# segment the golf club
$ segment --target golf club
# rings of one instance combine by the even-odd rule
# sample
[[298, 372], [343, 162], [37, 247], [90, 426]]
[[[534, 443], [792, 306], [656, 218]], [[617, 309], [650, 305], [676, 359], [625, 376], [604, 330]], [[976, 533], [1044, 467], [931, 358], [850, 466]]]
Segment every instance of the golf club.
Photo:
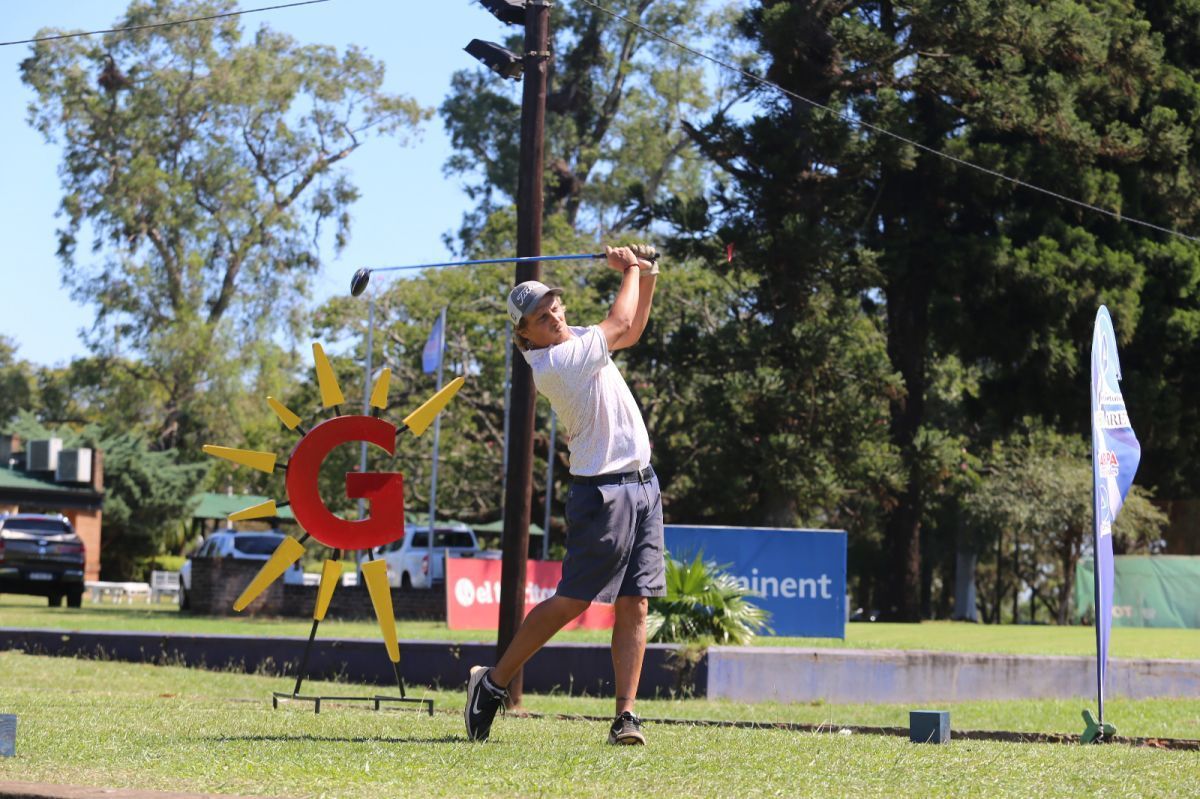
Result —
[[423, 269], [488, 265], [514, 263], [516, 264], [549, 261], [593, 260], [607, 258], [604, 253], [594, 254], [547, 255], [446, 262], [359, 269], [354, 273], [351, 283], [351, 296], [360, 296], [367, 287], [372, 273]]

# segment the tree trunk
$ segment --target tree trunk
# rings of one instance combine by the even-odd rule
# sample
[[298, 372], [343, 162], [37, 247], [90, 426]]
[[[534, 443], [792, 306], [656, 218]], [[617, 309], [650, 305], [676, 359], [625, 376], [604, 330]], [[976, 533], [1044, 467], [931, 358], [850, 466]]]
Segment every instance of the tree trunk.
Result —
[[1012, 624], [1019, 624], [1019, 597], [1021, 586], [1020, 563], [1020, 538], [1019, 531], [1014, 530], [1013, 561], [1013, 573], [1014, 579], [1012, 609], [1013, 607]]
[[1062, 625], [1069, 624], [1070, 606], [1074, 589], [1075, 567], [1078, 556], [1072, 543], [1067, 543], [1061, 550], [1061, 564], [1064, 571], [1060, 582], [1058, 595], [1057, 624]]
[[[887, 312], [887, 350], [890, 363], [903, 380], [904, 393], [890, 400], [890, 438], [903, 460], [906, 485], [885, 523], [885, 541], [890, 571], [883, 613], [889, 620], [915, 622], [921, 619], [921, 560], [920, 537], [925, 488], [915, 440], [925, 419], [926, 361], [930, 335], [929, 314], [938, 254], [932, 242], [945, 223], [925, 206], [911, 201], [937, 183], [929, 158], [923, 156], [913, 169], [893, 173], [888, 167], [881, 172], [882, 222], [879, 231], [885, 276], [884, 287]], [[914, 113], [930, 147], [940, 147], [932, 102], [927, 98], [917, 98]], [[896, 37], [891, 2], [881, 3], [881, 30]]]
[[921, 578], [921, 589], [920, 593], [921, 601], [920, 613], [922, 618], [927, 619], [933, 618], [933, 598], [932, 585], [935, 559], [927, 553], [921, 556], [920, 570]]
[[976, 554], [964, 548], [959, 548], [956, 554], [955, 574], [954, 619], [974, 622], [978, 620], [975, 576]]
[[925, 370], [925, 354], [928, 342], [928, 304], [931, 289], [929, 271], [916, 247], [908, 247], [908, 263], [893, 269], [887, 292], [888, 355], [893, 367], [904, 380], [905, 394], [892, 400], [890, 404], [892, 442], [901, 453], [905, 466], [906, 486], [886, 520], [885, 533], [889, 572], [882, 614], [890, 620], [914, 622], [921, 618], [921, 571], [920, 530], [924, 501], [920, 467], [915, 449], [915, 441], [924, 417], [926, 379]]
[[995, 614], [989, 623], [1000, 623], [1001, 609], [1003, 598], [1003, 582], [1002, 578], [1003, 570], [1003, 533], [999, 532], [997, 536], [995, 574], [994, 597], [993, 609]]

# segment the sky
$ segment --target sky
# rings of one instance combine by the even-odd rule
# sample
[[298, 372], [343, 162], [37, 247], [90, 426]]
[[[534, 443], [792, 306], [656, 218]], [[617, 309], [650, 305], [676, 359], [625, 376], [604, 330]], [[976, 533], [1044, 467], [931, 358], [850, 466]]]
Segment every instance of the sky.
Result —
[[[0, 137], [4, 155], [0, 183], [0, 231], [4, 244], [0, 262], [0, 284], [5, 300], [0, 307], [0, 333], [18, 344], [17, 357], [45, 365], [61, 365], [87, 352], [79, 333], [93, 322], [93, 308], [74, 302], [61, 284], [61, 266], [55, 254], [61, 186], [57, 175], [62, 151], [28, 126], [26, 109], [33, 95], [20, 81], [18, 66], [30, 53], [30, 45], [0, 46]], [[331, 246], [321, 253], [324, 269], [314, 285], [313, 305], [348, 288], [350, 276], [358, 267], [446, 260], [450, 254], [441, 237], [458, 229], [462, 214], [470, 205], [459, 180], [442, 175], [442, 166], [452, 151], [438, 116], [426, 123], [416, 140], [403, 148], [394, 140], [371, 140], [349, 159], [348, 169], [362, 196], [351, 208], [353, 219], [350, 244], [336, 257]], [[386, 66], [385, 91], [411, 96], [425, 106], [436, 108], [447, 93], [452, 72], [477, 63], [462, 49], [471, 38], [501, 41], [506, 28], [472, 0], [438, 0], [424, 3], [371, 0], [334, 0], [326, 3], [243, 15], [243, 30], [249, 32], [264, 24], [306, 43], [361, 47]], [[87, 31], [113, 27], [127, 6], [127, 0], [40, 0], [36, 3], [5, 2], [0, 22], [0, 42], [30, 38], [43, 26]], [[278, 0], [240, 0], [242, 10], [278, 4]]]

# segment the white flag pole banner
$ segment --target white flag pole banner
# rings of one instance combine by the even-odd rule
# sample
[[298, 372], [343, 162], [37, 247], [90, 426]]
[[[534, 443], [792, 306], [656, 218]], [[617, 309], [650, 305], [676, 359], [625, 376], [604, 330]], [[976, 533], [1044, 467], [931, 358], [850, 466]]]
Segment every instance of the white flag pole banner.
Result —
[[1119, 384], [1122, 378], [1113, 327], [1107, 307], [1101, 305], [1096, 316], [1091, 348], [1091, 408], [1095, 573], [1095, 623], [1097, 643], [1097, 677], [1098, 721], [1087, 709], [1082, 713], [1087, 726], [1082, 738], [1083, 742], [1101, 741], [1115, 734], [1115, 726], [1104, 723], [1104, 690], [1112, 615], [1114, 572], [1112, 528], [1132, 484], [1140, 459], [1140, 447], [1131, 425]]

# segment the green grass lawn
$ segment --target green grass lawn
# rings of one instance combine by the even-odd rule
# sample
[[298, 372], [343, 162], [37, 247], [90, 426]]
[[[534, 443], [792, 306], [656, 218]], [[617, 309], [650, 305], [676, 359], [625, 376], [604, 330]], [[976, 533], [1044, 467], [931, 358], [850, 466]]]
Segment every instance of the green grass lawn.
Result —
[[[779, 638], [760, 637], [756, 645], [781, 646], [918, 649], [942, 651], [1061, 655], [1095, 655], [1094, 629], [1087, 627], [988, 625], [947, 622], [931, 622], [920, 624], [855, 623], [847, 625], [847, 639]], [[85, 603], [83, 609], [48, 608], [43, 599], [5, 594], [0, 600], [0, 626], [90, 630], [117, 630], [256, 635], [308, 636], [312, 621], [302, 619], [288, 620], [241, 617], [201, 617], [180, 613], [171, 605], [122, 605]], [[1110, 655], [1120, 658], [1173, 658], [1200, 660], [1200, 629], [1175, 629], [1114, 628]], [[494, 631], [449, 631], [442, 622], [398, 622], [400, 638], [459, 641], [495, 641]], [[321, 623], [320, 637], [378, 638], [380, 632], [375, 621], [329, 621]], [[579, 631], [560, 632], [555, 641], [607, 642], [607, 631]]]
[[[413, 689], [410, 694], [435, 698], [439, 713], [433, 718], [410, 711], [380, 713], [344, 706], [325, 707], [320, 716], [295, 708], [271, 710], [269, 691], [288, 688], [286, 680], [219, 672], [0, 653], [0, 712], [18, 714], [17, 757], [0, 760], [0, 780], [44, 781], [61, 784], [279, 796], [399, 797], [550, 796], [915, 796], [1193, 796], [1200, 770], [1198, 755], [1145, 748], [954, 741], [945, 747], [914, 745], [895, 737], [647, 724], [648, 747], [608, 748], [603, 723], [510, 717], [499, 719], [487, 745], [465, 742], [460, 711], [464, 694]], [[638, 707], [646, 717], [729, 718], [857, 724], [905, 725], [907, 709], [895, 706], [753, 705], [688, 700], [647, 702]], [[954, 727], [1080, 732], [1079, 703], [1027, 701], [1003, 703], [964, 703], [949, 706]], [[1200, 701], [1111, 701], [1107, 712], [1123, 734], [1200, 737]], [[608, 714], [608, 700], [527, 695], [526, 709], [546, 713]], [[366, 687], [314, 683], [310, 686], [340, 693], [375, 692]]]

